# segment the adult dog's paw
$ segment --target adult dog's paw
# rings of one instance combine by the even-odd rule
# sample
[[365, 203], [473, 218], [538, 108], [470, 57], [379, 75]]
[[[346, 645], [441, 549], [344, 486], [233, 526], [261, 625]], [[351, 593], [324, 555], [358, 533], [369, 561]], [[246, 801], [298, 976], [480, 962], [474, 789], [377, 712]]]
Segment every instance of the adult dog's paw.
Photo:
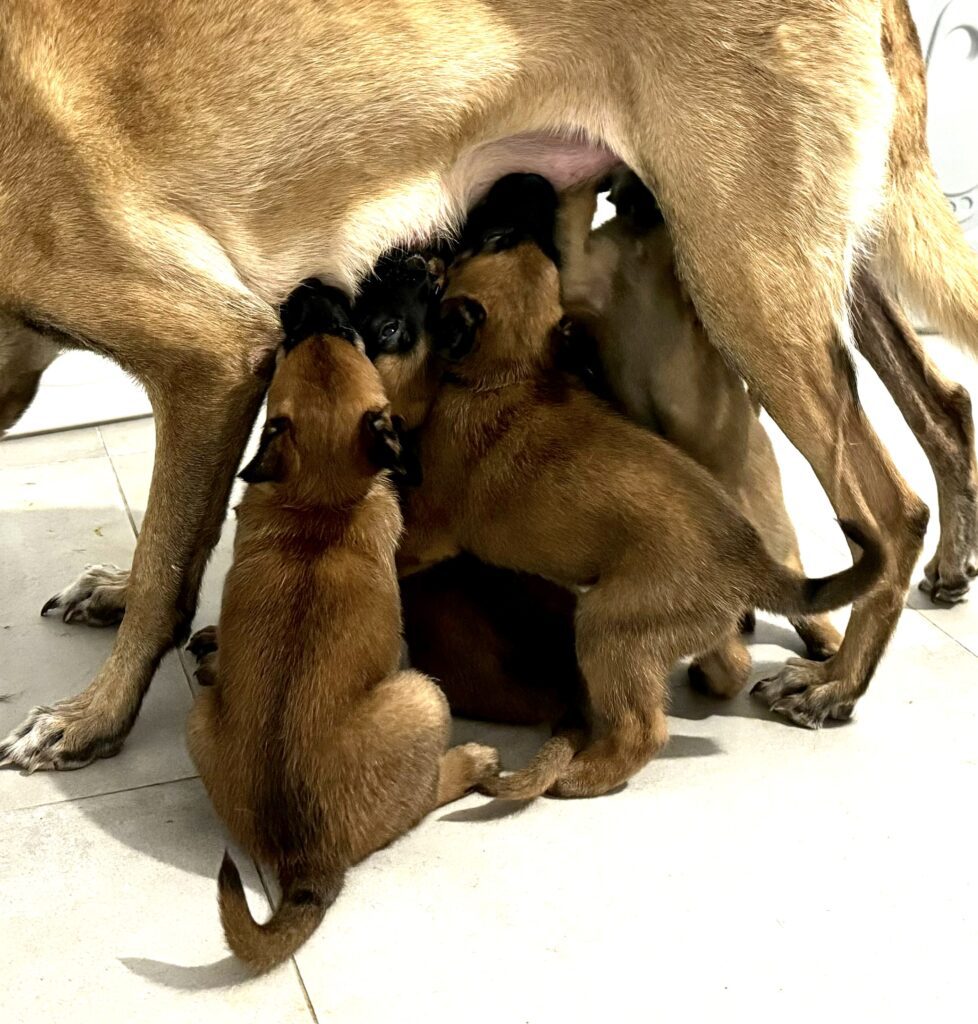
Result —
[[100, 565], [88, 565], [74, 581], [44, 604], [40, 615], [45, 616], [51, 611], [60, 611], [64, 622], [84, 624], [95, 627], [102, 627], [118, 624], [124, 616], [130, 572], [112, 564]]
[[930, 597], [931, 601], [936, 605], [947, 607], [960, 603], [967, 599], [972, 582], [978, 577], [978, 559], [973, 555], [956, 564], [951, 564], [946, 558], [942, 558], [940, 552], [924, 568], [924, 579], [920, 581], [919, 588]]
[[831, 669], [832, 661], [816, 662], [794, 657], [788, 661], [776, 676], [759, 681], [752, 689], [752, 694], [764, 702], [770, 709], [798, 725], [811, 729], [819, 729], [828, 721], [846, 721], [852, 716], [856, 700], [845, 694], [845, 688], [840, 681], [832, 679]]
[[83, 767], [99, 758], [114, 756], [121, 749], [125, 735], [105, 721], [88, 706], [76, 699], [62, 702], [51, 707], [37, 707], [32, 710], [25, 721], [0, 742], [0, 767], [12, 766], [20, 768], [30, 774], [37, 770], [71, 770]]

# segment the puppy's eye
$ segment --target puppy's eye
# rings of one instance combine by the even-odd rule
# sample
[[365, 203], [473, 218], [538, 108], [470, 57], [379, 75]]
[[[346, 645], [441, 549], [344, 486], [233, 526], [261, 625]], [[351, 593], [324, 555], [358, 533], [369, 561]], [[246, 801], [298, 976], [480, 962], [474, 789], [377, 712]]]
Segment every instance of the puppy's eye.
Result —
[[399, 331], [399, 324], [393, 321], [384, 325], [379, 332], [379, 338], [382, 342], [390, 339]]

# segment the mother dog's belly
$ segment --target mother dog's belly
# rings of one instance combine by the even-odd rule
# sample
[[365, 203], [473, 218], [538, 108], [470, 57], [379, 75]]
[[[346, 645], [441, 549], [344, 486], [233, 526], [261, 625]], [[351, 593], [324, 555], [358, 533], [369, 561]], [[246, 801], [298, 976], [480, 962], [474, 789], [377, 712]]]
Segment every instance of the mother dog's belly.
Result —
[[351, 199], [348, 210], [337, 220], [318, 220], [307, 210], [295, 210], [293, 229], [283, 245], [244, 232], [226, 248], [246, 287], [270, 302], [277, 303], [304, 277], [315, 276], [351, 290], [369, 272], [382, 252], [395, 247], [412, 248], [427, 245], [437, 236], [457, 230], [468, 211], [500, 177], [513, 172], [540, 173], [560, 189], [602, 177], [621, 162], [612, 151], [580, 137], [532, 131], [473, 146], [447, 167], [410, 173], [374, 189], [370, 199]]

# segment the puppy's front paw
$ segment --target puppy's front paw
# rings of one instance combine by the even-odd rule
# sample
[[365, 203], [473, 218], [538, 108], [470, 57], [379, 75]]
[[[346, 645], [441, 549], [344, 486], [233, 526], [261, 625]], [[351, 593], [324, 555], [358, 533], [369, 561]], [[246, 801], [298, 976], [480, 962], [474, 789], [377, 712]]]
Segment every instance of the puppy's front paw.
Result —
[[218, 650], [218, 626], [210, 625], [199, 630], [192, 635], [186, 646], [186, 650], [199, 662], [208, 655]]
[[124, 616], [129, 578], [129, 571], [112, 564], [86, 566], [84, 571], [68, 586], [47, 601], [40, 612], [43, 617], [51, 610], [61, 610], [64, 623], [79, 623], [96, 627], [103, 627], [118, 624]]

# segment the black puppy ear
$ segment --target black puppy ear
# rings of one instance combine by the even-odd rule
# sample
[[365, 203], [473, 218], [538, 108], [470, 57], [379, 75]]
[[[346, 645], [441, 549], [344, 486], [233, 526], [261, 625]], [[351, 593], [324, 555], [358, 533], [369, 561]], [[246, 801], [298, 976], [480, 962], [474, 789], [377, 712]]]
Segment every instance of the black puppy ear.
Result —
[[449, 300], [443, 303], [435, 323], [433, 333], [433, 350], [448, 361], [459, 361], [469, 354], [474, 347], [478, 329], [485, 323], [487, 316], [485, 308], [475, 299], [468, 297], [462, 297]]
[[326, 285], [318, 278], [308, 278], [301, 283], [279, 307], [280, 318], [285, 335], [284, 348], [288, 352], [300, 342], [313, 335], [324, 335], [339, 336], [355, 344], [358, 337], [351, 321], [351, 303], [349, 297], [340, 289]]
[[361, 426], [367, 458], [378, 470], [390, 470], [395, 477], [403, 478], [408, 476], [402, 433], [403, 423], [399, 417], [391, 417], [389, 408], [368, 411], [363, 417]]
[[288, 417], [280, 416], [267, 421], [262, 430], [256, 455], [240, 473], [239, 477], [247, 483], [252, 484], [280, 481], [284, 476], [285, 469], [284, 452], [284, 439], [291, 426], [291, 421]]

